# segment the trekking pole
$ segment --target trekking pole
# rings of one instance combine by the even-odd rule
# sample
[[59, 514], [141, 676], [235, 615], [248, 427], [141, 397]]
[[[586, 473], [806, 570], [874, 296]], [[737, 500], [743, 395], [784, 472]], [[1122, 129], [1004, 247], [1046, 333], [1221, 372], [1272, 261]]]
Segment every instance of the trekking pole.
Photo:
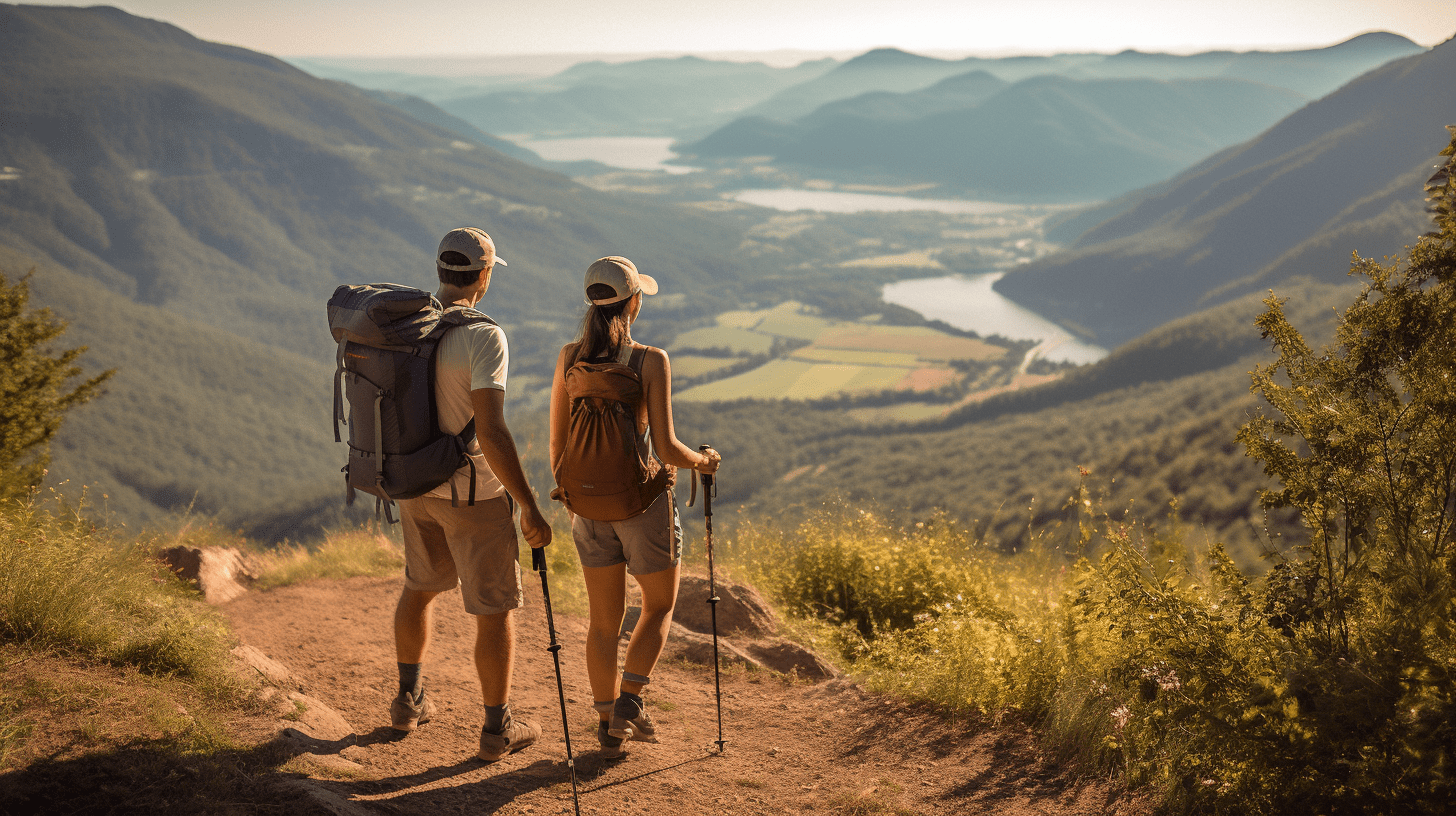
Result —
[[543, 548], [532, 548], [532, 568], [538, 572], [540, 576], [550, 641], [547, 651], [552, 654], [555, 669], [567, 756], [567, 764], [571, 778], [574, 809], [576, 816], [580, 816], [579, 798], [577, 786], [577, 777], [570, 739], [559, 654], [561, 647], [557, 639], [550, 599], [547, 576], [547, 564]]
[[[718, 635], [716, 620], [716, 606], [719, 601], [716, 588], [712, 542], [712, 521], [711, 499], [715, 491], [714, 475], [708, 474], [700, 474], [703, 488], [706, 546], [710, 577], [710, 596], [708, 600], [713, 638], [714, 659], [715, 693], [717, 712], [718, 738], [716, 743], [719, 754], [723, 753], [725, 742], [722, 731], [722, 711]], [[710, 449], [710, 445], [701, 445], [699, 450], [704, 452]]]

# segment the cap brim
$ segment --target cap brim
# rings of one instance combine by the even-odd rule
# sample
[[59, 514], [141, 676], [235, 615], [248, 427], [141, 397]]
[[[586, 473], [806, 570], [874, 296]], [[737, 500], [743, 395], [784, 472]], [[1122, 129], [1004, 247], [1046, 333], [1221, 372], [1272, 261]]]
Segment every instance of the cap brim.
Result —
[[[478, 271], [485, 268], [484, 266], [468, 265], [457, 265], [445, 264], [437, 258], [437, 265], [448, 270], [464, 272]], [[498, 256], [495, 256], [492, 261], [492, 265], [508, 266], [507, 262]]]
[[645, 295], [655, 295], [658, 291], [658, 285], [654, 278], [648, 275], [639, 273], [638, 274], [641, 290]]

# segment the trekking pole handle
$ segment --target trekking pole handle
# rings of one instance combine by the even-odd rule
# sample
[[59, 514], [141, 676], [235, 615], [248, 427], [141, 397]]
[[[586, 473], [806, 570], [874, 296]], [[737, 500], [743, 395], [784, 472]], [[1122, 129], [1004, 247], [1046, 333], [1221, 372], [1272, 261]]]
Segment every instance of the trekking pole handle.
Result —
[[[707, 488], [713, 485], [714, 476], [711, 474], [702, 473], [704, 474], [699, 474], [703, 485]], [[699, 451], [702, 452], [706, 457], [706, 451], [710, 450], [711, 446], [707, 444], [699, 445]]]
[[532, 560], [532, 569], [543, 574], [547, 569], [547, 562], [545, 556], [544, 547], [538, 548], [531, 548]]

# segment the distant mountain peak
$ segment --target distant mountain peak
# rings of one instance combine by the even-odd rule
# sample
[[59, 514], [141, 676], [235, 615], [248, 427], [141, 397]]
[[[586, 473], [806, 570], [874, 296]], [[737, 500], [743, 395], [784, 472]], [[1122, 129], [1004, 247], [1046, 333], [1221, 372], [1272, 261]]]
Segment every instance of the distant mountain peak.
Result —
[[1374, 31], [1360, 34], [1333, 47], [1340, 48], [1368, 48], [1372, 47], [1387, 48], [1422, 48], [1417, 43], [1402, 35], [1386, 31]]
[[842, 67], [878, 67], [902, 65], [922, 65], [930, 63], [940, 63], [945, 61], [915, 54], [894, 47], [885, 47], [870, 50], [846, 62]]
[[942, 80], [931, 86], [930, 90], [939, 91], [945, 91], [963, 87], [979, 87], [987, 84], [1002, 85], [1009, 84], [984, 69], [979, 69], [955, 75]]

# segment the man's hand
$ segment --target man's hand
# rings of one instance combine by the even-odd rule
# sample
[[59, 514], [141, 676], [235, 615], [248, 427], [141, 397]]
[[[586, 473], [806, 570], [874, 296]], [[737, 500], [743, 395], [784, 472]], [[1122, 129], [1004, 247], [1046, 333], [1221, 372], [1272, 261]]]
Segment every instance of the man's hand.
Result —
[[543, 547], [551, 543], [553, 530], [535, 506], [522, 507], [520, 524], [523, 535], [529, 545], [533, 548]]

